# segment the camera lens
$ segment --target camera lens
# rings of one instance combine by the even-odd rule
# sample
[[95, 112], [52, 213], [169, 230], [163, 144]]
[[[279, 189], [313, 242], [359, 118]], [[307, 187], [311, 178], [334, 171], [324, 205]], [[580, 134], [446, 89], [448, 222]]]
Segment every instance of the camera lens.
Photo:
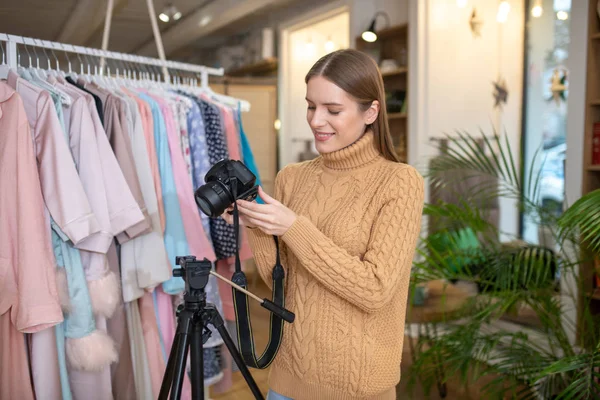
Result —
[[233, 203], [233, 199], [227, 187], [222, 183], [218, 181], [212, 181], [198, 188], [195, 193], [195, 201], [202, 212], [208, 216], [213, 217], [217, 217], [223, 214], [224, 211]]

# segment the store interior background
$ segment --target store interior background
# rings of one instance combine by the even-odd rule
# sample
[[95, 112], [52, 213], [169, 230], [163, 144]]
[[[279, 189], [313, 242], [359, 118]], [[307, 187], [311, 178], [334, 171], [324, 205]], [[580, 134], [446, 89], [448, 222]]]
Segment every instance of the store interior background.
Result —
[[[305, 114], [305, 74], [317, 59], [333, 50], [360, 46], [362, 33], [375, 18], [376, 30], [397, 29], [399, 42], [404, 40], [403, 57], [386, 78], [398, 85], [405, 93], [406, 108], [395, 114], [390, 124], [403, 134], [406, 161], [424, 172], [438, 151], [434, 139], [459, 131], [474, 135], [506, 135], [518, 163], [529, 165], [538, 149], [546, 160], [542, 173], [543, 202], [556, 205], [558, 212], [581, 197], [584, 165], [581, 159], [584, 149], [589, 8], [593, 0], [271, 0], [153, 0], [156, 13], [166, 12], [171, 4], [181, 13], [180, 17], [158, 22], [167, 59], [224, 68], [224, 77], [211, 77], [210, 86], [215, 91], [248, 100], [252, 109], [243, 115], [243, 121], [266, 191], [272, 193], [275, 175], [284, 165], [316, 156]], [[0, 7], [0, 32], [97, 48], [102, 45], [106, 1], [93, 0], [67, 0], [59, 2], [36, 0], [2, 0]], [[158, 57], [145, 0], [115, 0], [107, 48], [112, 51]], [[514, 200], [499, 198], [501, 240], [523, 239], [531, 243], [545, 243], [544, 231], [518, 209]], [[214, 397], [237, 399], [250, 398], [240, 377], [231, 392]], [[565, 296], [563, 311], [567, 317], [576, 314], [576, 304]], [[553, 74], [566, 75], [565, 90], [553, 90], [557, 84]], [[507, 89], [506, 101], [498, 101], [495, 83]], [[259, 384], [266, 385], [266, 371], [257, 371]], [[450, 391], [450, 398], [463, 398], [464, 393]], [[260, 282], [254, 281], [252, 289], [265, 291]], [[559, 282], [564, 288], [571, 283], [567, 276]], [[531, 10], [537, 5], [544, 11], [539, 16]], [[268, 339], [261, 337], [256, 340], [260, 348]], [[575, 341], [576, 333], [573, 329], [569, 339]], [[406, 352], [405, 359], [409, 369], [411, 362]]]

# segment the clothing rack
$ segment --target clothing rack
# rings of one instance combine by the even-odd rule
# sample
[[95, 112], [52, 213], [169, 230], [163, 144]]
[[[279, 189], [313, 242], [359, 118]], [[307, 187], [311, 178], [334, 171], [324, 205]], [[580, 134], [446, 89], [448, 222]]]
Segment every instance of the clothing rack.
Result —
[[[213, 137], [217, 136], [217, 126], [223, 135], [222, 141], [220, 139], [219, 152], [236, 149], [238, 156], [229, 156], [239, 158], [252, 153], [247, 140], [241, 140], [244, 136], [242, 126], [236, 127], [237, 122], [241, 122], [236, 114], [226, 107], [219, 107], [222, 105], [235, 107], [242, 111], [248, 111], [250, 106], [249, 102], [244, 100], [240, 100], [236, 98], [215, 93], [209, 86], [208, 79], [209, 75], [221, 76], [225, 73], [222, 68], [212, 68], [201, 65], [197, 65], [173, 61], [169, 61], [130, 54], [119, 53], [110, 51], [66, 44], [8, 34], [0, 33], [0, 80], [6, 78], [12, 73], [13, 80], [7, 79], [7, 82], [0, 81], [0, 91], [5, 90], [13, 90], [18, 93], [18, 87], [22, 88], [24, 93], [32, 93], [28, 100], [36, 99], [43, 93], [46, 99], [44, 112], [54, 117], [45, 118], [44, 123], [36, 124], [36, 126], [44, 126], [42, 134], [48, 137], [52, 136], [57, 143], [62, 141], [61, 136], [64, 135], [68, 138], [62, 149], [67, 152], [60, 153], [60, 156], [48, 155], [50, 150], [44, 152], [48, 158], [65, 160], [66, 164], [57, 165], [49, 168], [54, 168], [53, 171], [64, 170], [69, 167], [69, 159], [74, 156], [70, 152], [71, 148], [69, 146], [70, 134], [75, 131], [75, 135], [83, 136], [82, 132], [85, 132], [88, 137], [85, 146], [80, 146], [81, 148], [86, 147], [86, 149], [100, 157], [100, 146], [98, 146], [96, 140], [89, 140], [90, 136], [92, 138], [100, 137], [104, 138], [106, 146], [102, 151], [105, 156], [111, 152], [115, 152], [113, 165], [111, 170], [106, 169], [105, 165], [95, 165], [94, 168], [87, 168], [87, 176], [83, 173], [80, 175], [74, 164], [70, 167], [72, 172], [72, 176], [80, 178], [73, 181], [78, 181], [88, 179], [88, 183], [93, 178], [101, 173], [105, 176], [104, 173], [109, 172], [113, 173], [117, 171], [121, 168], [127, 168], [128, 162], [134, 173], [144, 167], [141, 163], [147, 164], [145, 175], [140, 174], [132, 178], [134, 182], [137, 180], [140, 186], [138, 190], [140, 196], [146, 196], [142, 187], [144, 185], [143, 181], [150, 184], [150, 188], [146, 187], [149, 192], [154, 194], [156, 184], [161, 185], [162, 179], [169, 179], [169, 188], [173, 188], [186, 187], [191, 193], [192, 185], [187, 185], [183, 180], [185, 176], [187, 180], [186, 166], [185, 163], [186, 161], [184, 156], [178, 157], [179, 162], [173, 161], [165, 168], [160, 164], [168, 162], [168, 156], [171, 155], [171, 160], [175, 160], [173, 154], [177, 154], [178, 146], [182, 146], [181, 149], [185, 146], [189, 150], [186, 154], [190, 154], [194, 149], [194, 144], [182, 140], [176, 145], [175, 149], [172, 148], [173, 144], [180, 139], [171, 140], [175, 134], [179, 139], [181, 133], [177, 128], [178, 123], [188, 124], [196, 121], [211, 121], [211, 124], [191, 124], [198, 126], [206, 126], [206, 129], [202, 128], [195, 129], [193, 135], [204, 135], [204, 130], [208, 134], [209, 131], [213, 130]], [[133, 103], [122, 100], [120, 101], [124, 106], [124, 117], [119, 116], [114, 119], [119, 121], [116, 124], [111, 122], [112, 126], [120, 124], [124, 127], [130, 124], [128, 130], [114, 129], [112, 137], [117, 137], [122, 134], [122, 139], [115, 140], [115, 145], [108, 141], [108, 129], [103, 125], [103, 121], [99, 110], [103, 110], [106, 105], [106, 101], [102, 100], [97, 102], [91, 100], [93, 95], [97, 100], [100, 97], [92, 91], [81, 87], [89, 84], [97, 89], [102, 89], [106, 92], [113, 93], [113, 95], [108, 95], [114, 100], [128, 97]], [[182, 213], [182, 210], [193, 210], [197, 208], [193, 201], [187, 203], [181, 200], [183, 196], [181, 190], [175, 190], [180, 194], [175, 197], [171, 196], [169, 200], [173, 204], [177, 204], [177, 208], [176, 223], [179, 227], [177, 240], [192, 242], [192, 236], [194, 239], [194, 246], [191, 246], [190, 249], [194, 247], [200, 248], [204, 247], [209, 250], [211, 245], [210, 241], [206, 241], [206, 246], [201, 244], [196, 239], [200, 236], [191, 234], [196, 232], [186, 231], [183, 225], [184, 216], [189, 216], [194, 217], [194, 212]], [[152, 304], [150, 307], [150, 315], [153, 315], [157, 321], [154, 325], [152, 337], [152, 343], [150, 355], [154, 358], [154, 366], [160, 366], [159, 360], [164, 349], [161, 349], [160, 345], [165, 343], [160, 340], [165, 331], [163, 329], [166, 324], [159, 328], [159, 318], [156, 314], [157, 306], [154, 306], [154, 313], [151, 312]], [[23, 122], [29, 122], [31, 125], [33, 120], [37, 121], [39, 117], [36, 105], [42, 102], [25, 101], [25, 96], [21, 96], [20, 101], [13, 97], [12, 100], [20, 102], [22, 110], [30, 114], [20, 113]], [[216, 373], [211, 372], [211, 376], [204, 379], [205, 390], [204, 391], [207, 400], [209, 392], [208, 387], [220, 380], [224, 373], [231, 373], [231, 360], [229, 364], [225, 363], [217, 369], [213, 369]], [[195, 111], [190, 111], [183, 115], [176, 113], [187, 107], [176, 106], [172, 109], [168, 107], [171, 105], [176, 105], [174, 97], [180, 97], [178, 101], [183, 102], [183, 98], [188, 97], [189, 102], [193, 102], [190, 98], [195, 98], [199, 100], [196, 104]], [[160, 146], [152, 144], [142, 143], [146, 140], [127, 140], [127, 133], [135, 135], [146, 135], [149, 128], [151, 137], [159, 137], [162, 142]], [[140, 158], [141, 162], [139, 164], [136, 159], [140, 153], [148, 151], [149, 155], [151, 151], [154, 151], [156, 159], [155, 170], [150, 171], [151, 163], [149, 158], [144, 161], [145, 157]], [[129, 151], [121, 151], [120, 154], [127, 158], [123, 167], [121, 167], [120, 160], [115, 159], [117, 151], [114, 146], [121, 146], [125, 146], [129, 141], [132, 145]], [[142, 388], [141, 390], [146, 391], [152, 385], [152, 381], [157, 375], [155, 372], [151, 377], [149, 372], [143, 372], [139, 371], [139, 376], [144, 375]], [[77, 120], [77, 123], [72, 122], [69, 127], [65, 126], [64, 112], [68, 109], [70, 113], [69, 116], [74, 115], [76, 111], [82, 115], [88, 114], [89, 110], [89, 116], [85, 118], [74, 117], [72, 121]], [[84, 93], [87, 92], [87, 94], [81, 95], [75, 100], [85, 99], [86, 102], [81, 101], [81, 106], [75, 111], [75, 107], [68, 107], [73, 103], [70, 103], [71, 99], [68, 94], [76, 92]], [[137, 107], [138, 111], [142, 109], [140, 103], [136, 100], [140, 100], [146, 107], [148, 111], [147, 115], [151, 122], [144, 127], [144, 121], [141, 114], [135, 114], [134, 111]], [[138, 356], [144, 353], [146, 358], [148, 354], [145, 346], [143, 345], [138, 347], [130, 346], [132, 360], [133, 362], [134, 353]], [[64, 249], [75, 251], [80, 251], [72, 244], [72, 240], [67, 243], [67, 240], [60, 238], [61, 252], [62, 252], [64, 242]], [[162, 306], [169, 305], [169, 302], [175, 302], [175, 294], [168, 293], [163, 293], [162, 300]], [[92, 311], [90, 306], [85, 312], [85, 316], [81, 317], [88, 322], [100, 317]], [[131, 292], [127, 295], [134, 300], [128, 300], [127, 303], [134, 302], [140, 299], [133, 291], [139, 289], [146, 289], [137, 286], [137, 283], [132, 283], [137, 289], [130, 288]], [[124, 174], [119, 180], [121, 183], [120, 192], [130, 192], [129, 186]], [[76, 61], [73, 55], [67, 53], [76, 54], [82, 69], [80, 73], [71, 70], [71, 60], [76, 65]], [[87, 199], [88, 195], [91, 197], [94, 193], [88, 193], [84, 191], [83, 184], [79, 181], [78, 192], [82, 199]], [[215, 359], [218, 363], [219, 357], [229, 358], [229, 356], [223, 354], [219, 351], [215, 349], [211, 354], [213, 365]], [[119, 264], [113, 272], [117, 273], [116, 281], [121, 279], [120, 273], [122, 273], [120, 269], [123, 265], [118, 256], [114, 262]], [[80, 287], [85, 287], [91, 280], [87, 279], [85, 275], [79, 274], [79, 281], [74, 284], [83, 285]], [[60, 347], [59, 340], [65, 341], [72, 339], [81, 339], [78, 337], [63, 337], [52, 341], [52, 346]], [[154, 122], [156, 118], [155, 114], [163, 114], [158, 118], [164, 122], [160, 131], [154, 131], [154, 126], [160, 125]], [[125, 325], [124, 329], [130, 329], [129, 335], [132, 335], [133, 329], [128, 324], [134, 324], [138, 322], [126, 321], [123, 317], [118, 317]], [[229, 136], [235, 137], [238, 135], [227, 135], [225, 130], [231, 130], [228, 132], [234, 132], [239, 133], [240, 139], [235, 138], [232, 146], [230, 147]], [[41, 72], [45, 65], [40, 68], [40, 60], [47, 62], [48, 74], [36, 74], [36, 72]], [[159, 104], [158, 98], [161, 97], [160, 92], [170, 99], [174, 101], [170, 104], [166, 102]], [[18, 132], [9, 125], [2, 125], [0, 128], [1, 131], [4, 126], [10, 126], [8, 130], [14, 136], [23, 134], [22, 130]], [[214, 285], [211, 293], [217, 300], [220, 296], [218, 286]], [[145, 244], [153, 242], [149, 239], [163, 241], [161, 235], [148, 235], [149, 240]], [[61, 55], [64, 55], [69, 64], [67, 69], [63, 64], [62, 72], [59, 63], [59, 56], [61, 63], [63, 60]], [[27, 347], [16, 348], [25, 359], [30, 355], [25, 351]], [[247, 254], [243, 257], [249, 257], [250, 252], [243, 243], [237, 244], [241, 249], [243, 245], [246, 250], [242, 250], [242, 254]], [[106, 376], [95, 378], [87, 375], [89, 379], [88, 383], [93, 382], [97, 383], [101, 380]], [[53, 381], [53, 386], [52, 390], [61, 390], [61, 387], [56, 385], [54, 379], [54, 374], [52, 378], [48, 379], [47, 382]], [[133, 193], [130, 193], [128, 202], [131, 203], [130, 206], [134, 206], [138, 200], [133, 198]], [[114, 101], [110, 106], [114, 116], [118, 107]], [[158, 204], [155, 204], [153, 213], [160, 219]], [[46, 189], [53, 190], [54, 183], [46, 182]], [[219, 260], [227, 269], [224, 271], [228, 271], [229, 265], [226, 260]], [[67, 93], [62, 91], [61, 87], [68, 87], [74, 91]], [[117, 75], [111, 74], [109, 67], [112, 68], [116, 66], [120, 68], [115, 70]], [[173, 122], [168, 125], [165, 111], [173, 114], [167, 119]], [[227, 319], [228, 329], [232, 329], [233, 321]], [[99, 70], [90, 74], [90, 65], [94, 68], [99, 67]], [[194, 176], [189, 178], [192, 183], [202, 177]], [[135, 329], [137, 337], [143, 334], [142, 329]], [[215, 348], [221, 344], [208, 344], [206, 348]], [[107, 391], [115, 390], [109, 384], [104, 386]], [[139, 316], [139, 303], [137, 309], [137, 321], [141, 321], [141, 316]], [[169, 311], [173, 311], [170, 308], [162, 307], [160, 312]], [[25, 345], [26, 341], [20, 341], [17, 335], [11, 337], [18, 339], [20, 344]], [[125, 73], [123, 76], [119, 76], [121, 67], [122, 66]], [[156, 82], [153, 75], [157, 71], [159, 78]], [[29, 58], [29, 65], [27, 65], [27, 61], [23, 62], [23, 56]], [[226, 114], [231, 122], [228, 126], [225, 120]], [[87, 73], [83, 73], [84, 63], [87, 64]], [[77, 373], [81, 370], [74, 367], [72, 371], [67, 371]], [[117, 60], [114, 62], [104, 63], [103, 59], [110, 60]], [[215, 104], [210, 100], [220, 100], [220, 105]], [[31, 136], [37, 134], [34, 129], [30, 129]], [[175, 167], [179, 170], [179, 177], [175, 176]], [[78, 380], [81, 389], [84, 385], [83, 380]], [[103, 268], [107, 267], [108, 262], [104, 263], [97, 263], [98, 265], [102, 264]], [[172, 72], [177, 70], [182, 71], [188, 71], [180, 74]], [[30, 115], [36, 119], [25, 120], [25, 118]], [[169, 328], [166, 328], [167, 334], [167, 340], [171, 340], [169, 337]], [[46, 358], [43, 362], [54, 362], [50, 358]], [[88, 172], [96, 167], [95, 175]], [[198, 218], [198, 224], [192, 224], [199, 227], [202, 221]], [[133, 114], [135, 116], [135, 121], [127, 116]], [[103, 285], [95, 285], [95, 288], [103, 289]], [[36, 170], [35, 161], [29, 165], [33, 164], [32, 170]], [[62, 78], [57, 80], [52, 79], [46, 80], [41, 78]], [[32, 87], [40, 90], [39, 92], [30, 90]], [[202, 251], [198, 250], [193, 252], [197, 254], [202, 254]], [[3, 396], [4, 392], [0, 389], [0, 397], [4, 398]], [[3, 118], [2, 121], [12, 121], [12, 119]], [[39, 203], [39, 210], [45, 206], [41, 203]], [[108, 333], [108, 329], [105, 325], [102, 329]], [[130, 268], [136, 263], [129, 261]], [[62, 387], [72, 387], [71, 383], [67, 384]], [[207, 297], [209, 302], [211, 294], [207, 292]], [[34, 376], [29, 370], [28, 378]], [[202, 106], [211, 103], [211, 106], [205, 108]], [[208, 141], [203, 145], [208, 150]], [[102, 349], [98, 346], [93, 349], [97, 351]], [[84, 323], [82, 323], [82, 332], [85, 330]], [[164, 82], [160, 77], [164, 72]], [[58, 356], [57, 361], [53, 366], [59, 365]], [[42, 189], [42, 183], [40, 179], [40, 192]], [[113, 194], [118, 192], [114, 190], [116, 186], [113, 186]], [[139, 132], [139, 126], [145, 132]], [[187, 131], [188, 135], [192, 135], [192, 131]], [[66, 362], [61, 364], [63, 367], [67, 366]], [[104, 373], [108, 367], [104, 367], [102, 373]], [[111, 179], [111, 184], [118, 179]], [[5, 314], [0, 317], [6, 318], [8, 314]], [[123, 205], [124, 209], [129, 209], [128, 206]], [[66, 270], [64, 264], [60, 269]], [[33, 364], [29, 358], [30, 368]], [[162, 68], [162, 72], [158, 72], [158, 68]], [[35, 149], [31, 149], [31, 153], [35, 153]], [[206, 159], [208, 163], [210, 159], [207, 155]], [[0, 345], [0, 353], [4, 350]], [[143, 67], [143, 65], [151, 66], [149, 68]], [[96, 134], [103, 131], [106, 134]], [[121, 292], [123, 292], [122, 284], [120, 287]], [[51, 327], [50, 330], [54, 331], [55, 327]], [[216, 127], [209, 129], [209, 125]], [[133, 367], [127, 367], [129, 373], [129, 369], [133, 369]], [[158, 203], [159, 194], [156, 194]], [[3, 363], [0, 360], [0, 369]], [[32, 173], [26, 177], [34, 176]], [[224, 380], [226, 387], [227, 385], [227, 380]], [[183, 77], [183, 82], [178, 78]], [[58, 82], [63, 84], [53, 85]], [[74, 125], [78, 125], [75, 128], [71, 129]], [[165, 213], [164, 220], [168, 217]], [[84, 292], [89, 293], [89, 288]], [[86, 335], [91, 335], [87, 330]], [[169, 72], [173, 75], [169, 78]], [[202, 141], [196, 140], [196, 144]], [[90, 146], [96, 146], [92, 150]], [[24, 157], [18, 157], [23, 161]], [[166, 173], [163, 173], [162, 169], [165, 169]], [[184, 195], [188, 199], [192, 197]], [[165, 359], [166, 363], [166, 355], [162, 355]], [[60, 375], [62, 379], [66, 375]], [[211, 302], [218, 304], [215, 300]], [[101, 207], [109, 208], [107, 206], [100, 206]], [[53, 294], [53, 301], [56, 296]], [[112, 332], [116, 332], [119, 329], [116, 329]], [[22, 53], [24, 49], [27, 53]], [[37, 57], [37, 67], [35, 62]], [[210, 111], [202, 112], [206, 109]], [[59, 114], [60, 110], [64, 114]], [[245, 148], [248, 152], [243, 152]], [[158, 171], [158, 176], [154, 173]], [[150, 193], [149, 197], [154, 197]], [[200, 227], [197, 232], [201, 232]], [[78, 269], [83, 271], [83, 267]], [[144, 291], [144, 295], [149, 294]], [[47, 320], [51, 322], [58, 320], [54, 319], [53, 321]], [[0, 320], [3, 324], [5, 320]], [[187, 80], [188, 76], [192, 79]], [[122, 200], [117, 199], [118, 203]], [[2, 342], [6, 345], [7, 341]], [[168, 198], [165, 195], [163, 199]], [[136, 240], [135, 237], [130, 240]], [[147, 275], [153, 275], [151, 272]], [[154, 301], [158, 303], [155, 297]], [[149, 208], [147, 213], [150, 214]], [[2, 74], [6, 71], [6, 75]], [[136, 72], [140, 72], [139, 76]], [[69, 83], [65, 83], [68, 79]], [[132, 89], [130, 90], [122, 90], [124, 89]], [[133, 107], [129, 107], [130, 103]], [[163, 103], [165, 109], [163, 111]], [[56, 111], [56, 115], [52, 114]], [[216, 150], [213, 154], [217, 154]], [[173, 214], [171, 211], [167, 213]], [[172, 298], [168, 298], [169, 294]], [[26, 364], [18, 364], [22, 366]], [[13, 88], [13, 83], [16, 87]], [[217, 143], [217, 140], [212, 141]], [[43, 200], [41, 195], [40, 200]], [[214, 268], [217, 268], [216, 263]], [[152, 298], [149, 299], [152, 303]], [[35, 376], [40, 376], [40, 373]], [[173, 99], [170, 98], [172, 94]], [[33, 155], [37, 157], [38, 154]], [[6, 168], [5, 172], [9, 170]], [[166, 257], [159, 257], [163, 259]], [[167, 266], [169, 268], [170, 262]], [[99, 323], [98, 326], [103, 325]], [[19, 83], [18, 86], [15, 82]], [[103, 316], [104, 320], [107, 319]], [[56, 60], [56, 66], [54, 63]], [[113, 82], [115, 85], [113, 88]], [[51, 86], [45, 86], [53, 84]], [[140, 139], [142, 136], [138, 136]], [[191, 159], [189, 165], [191, 165]], [[107, 184], [108, 180], [104, 184]], [[130, 250], [132, 246], [129, 246]], [[141, 262], [139, 265], [143, 265]], [[46, 273], [44, 276], [48, 276]], [[28, 340], [30, 337], [26, 337]], [[140, 383], [138, 381], [136, 385]], [[144, 214], [143, 212], [140, 217]], [[122, 201], [127, 202], [127, 200]], [[33, 386], [33, 378], [32, 383]]]
[[[42, 48], [72, 53], [104, 59], [111, 59], [126, 62], [152, 66], [174, 70], [191, 72], [200, 76], [201, 88], [210, 90], [208, 82], [209, 76], [224, 76], [224, 68], [215, 68], [199, 65], [167, 60], [163, 60], [142, 56], [74, 45], [38, 39], [3, 33], [0, 33], [0, 42], [7, 43], [3, 51], [6, 55], [6, 61], [9, 67], [15, 69], [19, 66], [17, 52], [17, 45], [22, 43], [27, 49], [27, 46]], [[243, 111], [248, 111], [251, 105], [245, 100], [239, 100], [238, 103]], [[169, 76], [165, 73], [165, 82], [170, 82]], [[217, 94], [210, 93], [217, 97], [228, 97]]]

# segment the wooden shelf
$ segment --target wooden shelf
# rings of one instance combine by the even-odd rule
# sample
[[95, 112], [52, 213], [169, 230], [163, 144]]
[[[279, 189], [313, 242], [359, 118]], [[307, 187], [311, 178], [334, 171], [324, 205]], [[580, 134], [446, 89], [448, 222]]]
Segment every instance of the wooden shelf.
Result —
[[591, 292], [586, 293], [586, 297], [587, 297], [594, 300], [599, 300], [600, 302], [600, 289], [597, 288], [597, 289]]
[[400, 75], [405, 74], [408, 72], [408, 68], [406, 67], [400, 67], [393, 70], [382, 72], [381, 74], [383, 78], [387, 77], [396, 76]]
[[[376, 31], [377, 39], [375, 42], [366, 42], [359, 35], [355, 39], [355, 45], [356, 49], [370, 55], [381, 66], [384, 60], [393, 60], [396, 68], [386, 71], [380, 71], [384, 81], [386, 94], [392, 94], [395, 92], [404, 92], [404, 101], [408, 100], [409, 84], [407, 77], [408, 75], [408, 61], [410, 57], [409, 50], [409, 33], [408, 24], [404, 23]], [[394, 146], [399, 157], [405, 162], [408, 157], [408, 114], [400, 112], [388, 113], [388, 120], [390, 128], [390, 133], [394, 142]], [[395, 108], [395, 110], [407, 110], [406, 105], [402, 105], [402, 108]]]
[[263, 75], [272, 73], [278, 70], [278, 58], [269, 58], [257, 62], [253, 64], [243, 66], [227, 71], [226, 71], [225, 75], [230, 76], [234, 76], [259, 75]]
[[[584, 127], [584, 141], [583, 166], [584, 172], [582, 182], [582, 196], [600, 188], [600, 165], [592, 164], [592, 147], [594, 132], [594, 126], [598, 121], [600, 102], [599, 92], [594, 89], [600, 87], [600, 76], [597, 72], [596, 60], [600, 57], [600, 48], [598, 44], [600, 39], [598, 15], [596, 9], [596, 2], [589, 2], [588, 7], [587, 58], [585, 87], [590, 88], [586, 93], [586, 100]], [[578, 343], [587, 347], [585, 331], [591, 329], [600, 329], [596, 326], [588, 326], [584, 318], [584, 307], [589, 307], [589, 311], [595, 316], [600, 310], [600, 306], [597, 305], [596, 300], [600, 300], [600, 288], [596, 288], [594, 283], [596, 271], [595, 262], [584, 262], [580, 265], [579, 276], [583, 279], [578, 308]], [[581, 242], [580, 251], [584, 259], [588, 258], [593, 259], [594, 255], [590, 253], [585, 244]], [[594, 305], [590, 307], [590, 299], [594, 299]]]
[[389, 120], [398, 119], [405, 119], [407, 118], [407, 114], [406, 113], [402, 113], [398, 112], [400, 113], [392, 113], [388, 114], [388, 118]]
[[388, 28], [380, 30], [381, 31], [376, 32], [378, 40], [383, 40], [391, 38], [396, 38], [397, 36], [406, 35], [408, 28], [408, 24], [405, 23]]

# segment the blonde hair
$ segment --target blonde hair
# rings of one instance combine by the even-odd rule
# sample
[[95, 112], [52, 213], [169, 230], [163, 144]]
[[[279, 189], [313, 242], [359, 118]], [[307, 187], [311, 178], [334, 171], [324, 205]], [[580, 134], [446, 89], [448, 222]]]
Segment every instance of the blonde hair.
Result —
[[383, 80], [376, 62], [368, 55], [357, 50], [349, 49], [344, 49], [329, 53], [318, 60], [312, 67], [305, 77], [305, 83], [308, 83], [311, 78], [317, 76], [322, 76], [342, 89], [354, 98], [359, 104], [362, 111], [366, 111], [376, 99], [379, 103], [380, 107], [377, 119], [369, 126], [374, 134], [376, 146], [382, 155], [390, 161], [401, 162], [395, 151], [390, 133], [387, 115]]

